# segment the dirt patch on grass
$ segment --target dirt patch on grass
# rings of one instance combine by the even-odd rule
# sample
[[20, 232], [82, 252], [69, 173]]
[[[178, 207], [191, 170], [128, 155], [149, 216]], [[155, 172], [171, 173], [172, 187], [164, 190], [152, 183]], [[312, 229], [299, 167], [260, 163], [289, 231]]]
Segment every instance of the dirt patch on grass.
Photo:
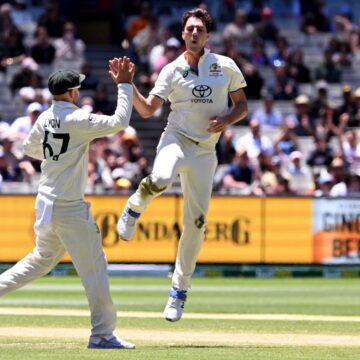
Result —
[[[360, 346], [360, 336], [356, 335], [288, 334], [283, 333], [279, 334], [267, 334], [247, 333], [237, 332], [232, 334], [215, 331], [180, 331], [176, 329], [172, 330], [153, 330], [131, 329], [122, 329], [120, 336], [127, 340], [133, 341], [140, 346], [148, 344], [170, 346], [180, 344], [184, 344], [189, 346], [202, 344], [212, 346], [216, 345], [231, 346], [262, 345], [293, 346]], [[85, 329], [63, 328], [50, 328], [38, 327], [34, 328], [24, 327], [0, 327], [0, 337], [10, 337], [9, 343], [20, 338], [39, 338], [64, 339], [69, 339], [69, 341], [76, 339], [82, 339], [86, 342], [89, 335], [89, 330]]]
[[[360, 316], [339, 316], [315, 315], [293, 314], [242, 314], [230, 313], [226, 314], [206, 313], [185, 313], [183, 317], [189, 319], [204, 319], [227, 320], [254, 320], [285, 321], [313, 321], [336, 322], [360, 322]], [[0, 315], [32, 315], [55, 316], [89, 316], [89, 310], [60, 309], [32, 308], [22, 308], [0, 307]], [[118, 317], [129, 318], [162, 318], [162, 313], [154, 312], [118, 312]]]

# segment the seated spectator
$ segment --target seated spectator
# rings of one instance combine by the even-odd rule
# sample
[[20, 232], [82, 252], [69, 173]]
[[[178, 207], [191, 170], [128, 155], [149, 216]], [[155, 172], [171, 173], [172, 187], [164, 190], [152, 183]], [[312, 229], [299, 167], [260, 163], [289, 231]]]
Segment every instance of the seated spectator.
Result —
[[252, 117], [258, 120], [261, 125], [261, 127], [265, 129], [270, 128], [278, 127], [282, 125], [283, 119], [281, 112], [275, 108], [274, 107], [274, 103], [273, 96], [271, 95], [267, 95], [264, 97], [263, 108], [258, 109], [254, 111]]
[[255, 178], [255, 171], [253, 167], [249, 162], [249, 158], [245, 149], [238, 149], [235, 155], [233, 163], [229, 167], [225, 172], [223, 180], [223, 185], [225, 189], [231, 192], [244, 195], [252, 194], [252, 189], [251, 185]]
[[357, 131], [354, 129], [350, 129], [344, 132], [346, 133], [339, 134], [338, 138], [340, 143], [340, 148], [342, 156], [345, 161], [347, 166], [350, 166], [350, 169], [356, 173], [360, 173], [360, 145]]
[[298, 94], [298, 85], [295, 80], [288, 75], [287, 66], [285, 62], [276, 60], [273, 67], [275, 78], [273, 82], [269, 84], [268, 91], [269, 93], [273, 94], [275, 100], [291, 100], [295, 98]]
[[22, 141], [26, 138], [30, 131], [33, 125], [36, 121], [43, 109], [41, 103], [33, 102], [27, 107], [26, 116], [19, 117], [12, 123], [10, 127], [10, 131], [15, 135], [17, 139]]
[[250, 57], [251, 63], [257, 66], [267, 66], [271, 63], [265, 51], [265, 48], [264, 41], [259, 38], [257, 38], [252, 41], [252, 49], [250, 53]]
[[347, 196], [348, 194], [348, 187], [347, 189], [348, 181], [347, 182], [348, 177], [347, 172], [346, 165], [341, 157], [334, 157], [334, 158], [331, 163], [330, 167], [329, 172], [332, 176], [333, 180], [333, 185], [330, 191], [329, 195], [333, 197], [343, 196]]
[[127, 31], [128, 35], [128, 39], [131, 40], [138, 34], [138, 32], [145, 28], [149, 23], [152, 16], [152, 9], [150, 3], [147, 1], [145, 1], [141, 3], [140, 8], [140, 13], [136, 18], [131, 21], [128, 27]]
[[244, 10], [240, 8], [236, 10], [233, 21], [227, 24], [224, 29], [222, 34], [224, 41], [233, 41], [238, 48], [242, 43], [251, 41], [255, 35], [255, 30], [253, 25], [248, 23], [246, 13]]
[[316, 0], [315, 7], [314, 11], [309, 12], [304, 15], [300, 28], [304, 33], [309, 34], [313, 34], [317, 32], [330, 32], [331, 29], [329, 17], [325, 14], [325, 0]]
[[314, 190], [314, 186], [312, 173], [309, 167], [302, 163], [303, 154], [297, 150], [290, 153], [289, 158], [290, 160], [287, 165], [287, 171], [291, 179], [289, 179], [291, 188], [297, 193], [295, 194], [304, 195], [308, 195], [312, 194]]
[[153, 65], [153, 72], [151, 76], [151, 80], [154, 84], [162, 68], [169, 63], [173, 61], [180, 55], [181, 51], [181, 45], [180, 41], [173, 37], [170, 37], [166, 42], [166, 43], [163, 54], [159, 55]]
[[252, 164], [258, 167], [258, 158], [261, 153], [267, 156], [273, 155], [273, 146], [272, 142], [268, 136], [261, 134], [261, 126], [258, 120], [252, 117], [249, 124], [249, 132], [238, 139], [235, 144], [235, 148], [238, 153], [240, 149], [244, 149]]
[[27, 51], [23, 42], [23, 35], [15, 26], [11, 25], [7, 32], [5, 32], [1, 38], [0, 45], [0, 52], [1, 66], [4, 68], [9, 65], [21, 63], [24, 58], [26, 58]]
[[276, 50], [270, 57], [270, 61], [273, 65], [275, 61], [278, 61], [288, 63], [289, 61], [290, 53], [290, 49], [289, 44], [287, 38], [283, 35], [278, 35], [275, 42]]
[[34, 42], [31, 48], [30, 53], [32, 58], [39, 64], [50, 64], [54, 61], [55, 55], [55, 48], [50, 41], [47, 33], [47, 29], [43, 26], [38, 26], [34, 34]]
[[324, 52], [324, 60], [320, 65], [315, 68], [314, 77], [315, 80], [321, 80], [321, 79], [325, 80], [329, 83], [337, 83], [341, 82], [341, 75], [342, 77], [341, 71], [338, 66], [338, 65], [334, 63], [333, 58], [333, 53], [328, 49], [327, 48]]
[[85, 80], [81, 83], [81, 89], [84, 90], [95, 90], [99, 84], [100, 83], [99, 79], [97, 75], [93, 73], [92, 67], [90, 63], [85, 61], [82, 65], [81, 69], [81, 73], [85, 75], [86, 76]]
[[325, 137], [318, 137], [316, 138], [315, 139], [315, 149], [312, 150], [309, 155], [306, 162], [309, 166], [314, 167], [329, 167], [334, 157], [334, 152], [332, 148]]
[[303, 59], [303, 52], [301, 48], [297, 47], [290, 52], [288, 68], [289, 75], [296, 80], [299, 84], [306, 83], [310, 83], [311, 81], [311, 74], [309, 68], [304, 64]]
[[25, 57], [21, 63], [21, 67], [20, 71], [15, 74], [11, 82], [10, 87], [13, 94], [14, 95], [16, 91], [24, 87], [42, 88], [42, 76], [38, 73], [39, 65], [30, 57]]
[[232, 130], [228, 128], [222, 133], [220, 138], [217, 144], [216, 145], [216, 151], [218, 162], [219, 165], [232, 163], [234, 157], [236, 152], [234, 144], [234, 135]]
[[313, 195], [317, 197], [321, 197], [330, 196], [330, 191], [333, 185], [333, 179], [332, 175], [330, 175], [326, 169], [322, 169], [320, 173], [316, 176], [314, 180], [315, 188]]
[[261, 19], [260, 23], [256, 26], [256, 32], [257, 34], [262, 40], [267, 41], [275, 42], [280, 32], [278, 27], [273, 20], [272, 15], [273, 15], [272, 10], [272, 9], [268, 7], [264, 7], [261, 11]]
[[115, 104], [112, 100], [111, 102], [106, 85], [100, 83], [97, 87], [94, 94], [94, 112], [99, 113], [101, 113], [107, 115], [111, 115], [113, 112], [115, 108]]
[[[343, 101], [341, 105], [338, 107], [337, 112], [339, 114], [339, 118], [345, 117], [346, 125], [348, 127], [355, 127], [359, 126], [360, 122], [358, 122], [356, 118], [357, 108], [355, 101], [353, 97], [351, 86], [347, 84], [345, 84], [342, 89], [342, 97]], [[359, 94], [360, 96], [360, 92], [359, 90]]]
[[245, 60], [243, 60], [241, 65], [240, 67], [247, 83], [247, 85], [244, 89], [246, 95], [249, 100], [256, 99], [254, 100], [261, 99], [261, 93], [264, 82], [264, 81], [258, 70], [256, 66]]
[[61, 38], [63, 34], [63, 30], [66, 20], [60, 13], [59, 8], [59, 0], [46, 0], [44, 4], [44, 13], [40, 15], [38, 21], [38, 25], [45, 27], [50, 38], [54, 39]]
[[340, 41], [338, 50], [334, 52], [332, 58], [335, 64], [336, 64], [341, 68], [347, 68], [352, 66], [353, 56], [349, 42], [342, 40], [344, 41]]
[[284, 164], [287, 165], [289, 161], [289, 157], [292, 152], [299, 150], [299, 144], [298, 137], [295, 132], [295, 126], [293, 122], [289, 121], [285, 121], [281, 127], [280, 132], [274, 140], [274, 146], [275, 152]]
[[120, 150], [120, 154], [125, 157], [128, 162], [134, 163], [138, 161], [143, 155], [143, 150], [140, 144], [140, 142], [136, 131], [133, 127], [129, 126], [127, 128], [119, 133], [120, 139], [120, 144], [121, 148]]
[[310, 136], [308, 135], [315, 136], [315, 125], [316, 127], [315, 118], [311, 115], [310, 108], [310, 100], [307, 95], [301, 94], [294, 100], [295, 112], [287, 117], [287, 121], [292, 122], [295, 126], [294, 130], [297, 136]]
[[76, 31], [75, 24], [71, 22], [65, 22], [63, 29], [63, 33], [62, 37], [55, 40], [54, 45], [56, 51], [55, 54], [54, 67], [55, 69], [66, 68], [71, 68], [76, 71], [80, 72], [82, 66], [85, 60], [85, 43], [80, 39], [76, 37]]
[[315, 86], [317, 90], [317, 94], [315, 99], [310, 103], [310, 108], [311, 116], [315, 118], [316, 119], [322, 117], [325, 113], [328, 107], [329, 102], [328, 97], [328, 83], [324, 80], [320, 80], [316, 82]]
[[25, 0], [13, 0], [13, 7], [11, 13], [12, 20], [14, 24], [21, 32], [30, 34], [36, 26], [36, 25], [32, 12], [27, 9], [27, 1]]

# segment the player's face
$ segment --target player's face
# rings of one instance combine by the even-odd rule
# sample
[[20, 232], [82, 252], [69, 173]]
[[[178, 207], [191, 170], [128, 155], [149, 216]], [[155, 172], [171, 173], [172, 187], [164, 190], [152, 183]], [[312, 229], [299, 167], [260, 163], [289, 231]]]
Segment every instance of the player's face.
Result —
[[209, 35], [206, 30], [206, 26], [201, 19], [194, 17], [190, 17], [187, 21], [185, 25], [184, 29], [182, 33], [182, 37], [185, 43], [187, 50], [194, 53], [198, 53], [202, 51], [208, 39]]

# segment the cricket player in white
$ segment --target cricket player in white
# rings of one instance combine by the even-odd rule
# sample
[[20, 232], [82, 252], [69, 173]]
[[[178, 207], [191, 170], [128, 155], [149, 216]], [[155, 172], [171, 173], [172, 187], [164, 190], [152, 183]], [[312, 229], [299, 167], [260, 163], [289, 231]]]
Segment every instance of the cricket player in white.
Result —
[[[166, 127], [158, 145], [152, 173], [141, 181], [138, 189], [129, 199], [117, 227], [119, 235], [123, 240], [130, 240], [135, 233], [136, 222], [151, 200], [169, 187], [179, 172], [184, 199], [183, 232], [180, 239], [169, 299], [164, 311], [164, 317], [170, 321], [176, 321], [181, 318], [191, 278], [204, 237], [207, 213], [212, 190], [212, 183], [217, 164], [215, 145], [226, 127], [244, 118], [247, 113], [247, 101], [243, 89], [246, 85], [243, 75], [231, 58], [211, 53], [205, 46], [210, 33], [211, 17], [204, 9], [194, 9], [183, 14], [182, 35], [187, 50], [174, 61], [163, 68], [149, 96], [145, 99], [134, 85], [134, 106], [141, 116], [145, 118], [150, 117], [168, 99], [171, 103], [171, 110]], [[229, 97], [233, 105], [228, 107]]]
[[96, 138], [116, 133], [128, 126], [132, 109], [132, 82], [134, 71], [134, 65], [127, 57], [123, 58], [109, 61], [109, 74], [118, 87], [117, 106], [114, 115], [110, 116], [90, 114], [76, 106], [79, 95], [79, 89], [85, 76], [70, 70], [60, 70], [49, 76], [49, 90], [53, 94], [54, 100], [51, 107], [40, 115], [24, 143], [24, 153], [42, 161], [40, 182], [36, 202], [36, 221], [34, 227], [37, 236], [34, 250], [10, 269], [0, 275], [0, 296], [13, 291], [46, 274], [60, 261], [67, 250], [79, 275], [86, 292], [90, 309], [92, 329], [88, 348], [133, 349], [135, 345], [116, 338], [113, 333], [116, 325], [116, 312], [110, 294], [107, 271], [107, 261], [103, 250], [100, 232], [90, 212], [90, 204], [84, 201], [84, 193], [87, 181], [87, 170], [89, 142]]

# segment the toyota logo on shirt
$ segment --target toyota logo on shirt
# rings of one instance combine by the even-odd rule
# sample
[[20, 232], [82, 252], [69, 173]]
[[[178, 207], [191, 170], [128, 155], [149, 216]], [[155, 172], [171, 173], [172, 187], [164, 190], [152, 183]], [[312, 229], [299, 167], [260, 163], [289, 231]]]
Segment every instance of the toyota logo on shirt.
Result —
[[193, 88], [192, 93], [195, 97], [200, 98], [204, 98], [210, 96], [212, 92], [212, 89], [207, 85], [198, 85]]
[[197, 99], [192, 99], [192, 102], [199, 103], [197, 102], [208, 103], [212, 103], [212, 100], [210, 99], [204, 99], [207, 98], [212, 94], [212, 88], [207, 85], [198, 85], [193, 88], [192, 93]]

